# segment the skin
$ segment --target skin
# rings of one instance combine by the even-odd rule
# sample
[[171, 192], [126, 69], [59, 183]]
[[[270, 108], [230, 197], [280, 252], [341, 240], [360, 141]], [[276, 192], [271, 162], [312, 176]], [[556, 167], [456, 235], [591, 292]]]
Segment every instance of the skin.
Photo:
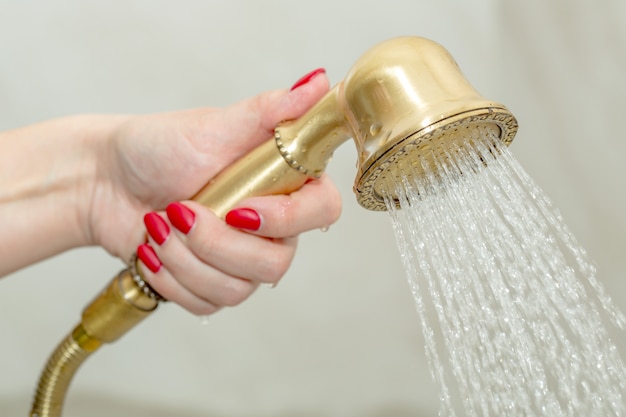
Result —
[[[146, 279], [157, 292], [195, 314], [208, 315], [225, 306], [234, 306], [245, 300], [262, 283], [276, 284], [286, 272], [294, 256], [298, 234], [335, 223], [342, 209], [338, 191], [326, 176], [308, 183], [301, 189], [289, 195], [250, 198], [237, 206], [255, 210], [262, 220], [257, 231], [233, 229], [206, 208], [187, 199], [224, 168], [270, 137], [279, 122], [300, 117], [330, 89], [326, 75], [321, 73], [292, 91], [282, 90], [267, 92], [222, 109], [197, 109], [165, 114], [128, 116], [124, 115], [79, 115], [49, 121], [0, 134], [0, 277], [71, 248], [98, 245], [127, 262], [147, 236], [142, 217], [148, 212], [157, 211], [170, 227], [170, 234], [161, 245], [148, 239], [163, 264], [156, 274], [143, 267]], [[195, 213], [195, 222], [188, 234], [183, 234], [170, 224], [163, 208], [178, 200]]]

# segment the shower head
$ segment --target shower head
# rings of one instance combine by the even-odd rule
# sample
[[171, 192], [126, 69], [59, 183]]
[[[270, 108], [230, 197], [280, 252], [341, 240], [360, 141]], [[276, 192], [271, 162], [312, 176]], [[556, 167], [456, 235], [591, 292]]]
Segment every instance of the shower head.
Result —
[[312, 176], [319, 176], [326, 166], [335, 148], [348, 138], [353, 137], [358, 153], [357, 173], [354, 188], [358, 203], [369, 210], [385, 210], [384, 192], [394, 198], [393, 190], [384, 190], [387, 181], [397, 182], [405, 175], [420, 175], [428, 165], [434, 164], [434, 158], [444, 152], [452, 152], [456, 145], [469, 140], [469, 132], [476, 127], [482, 127], [492, 131], [503, 143], [510, 144], [518, 129], [517, 120], [504, 105], [484, 99], [466, 80], [453, 58], [442, 46], [428, 39], [416, 37], [400, 37], [383, 42], [366, 52], [353, 66], [344, 80], [335, 86], [317, 105], [301, 118], [279, 126], [276, 131], [277, 142], [282, 155], [293, 167]]

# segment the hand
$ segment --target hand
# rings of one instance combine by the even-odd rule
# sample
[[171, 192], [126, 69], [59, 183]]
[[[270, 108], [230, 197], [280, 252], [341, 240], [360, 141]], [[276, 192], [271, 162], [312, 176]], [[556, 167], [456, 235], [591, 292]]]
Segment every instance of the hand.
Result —
[[[228, 225], [197, 203], [185, 200], [196, 193], [211, 178], [246, 153], [272, 136], [274, 128], [280, 121], [299, 117], [329, 90], [326, 75], [317, 74], [306, 83], [291, 91], [276, 91], [263, 94], [225, 109], [202, 109], [169, 114], [133, 117], [124, 122], [103, 150], [103, 165], [88, 205], [83, 211], [90, 241], [127, 260], [146, 236], [141, 220], [146, 212], [161, 211], [145, 217], [150, 232], [149, 246], [139, 246], [145, 278], [158, 293], [196, 314], [209, 314], [226, 305], [236, 305], [249, 296], [261, 282], [275, 284], [286, 271], [294, 255], [297, 235], [305, 231], [330, 225], [338, 218], [341, 207], [339, 194], [327, 177], [312, 181], [291, 195], [253, 198], [241, 203], [239, 210], [227, 217]], [[169, 205], [167, 214], [162, 210], [171, 202], [177, 202]]]

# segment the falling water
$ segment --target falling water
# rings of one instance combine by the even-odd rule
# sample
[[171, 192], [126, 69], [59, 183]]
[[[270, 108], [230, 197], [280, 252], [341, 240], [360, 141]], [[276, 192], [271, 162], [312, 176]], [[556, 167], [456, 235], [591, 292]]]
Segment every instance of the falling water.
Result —
[[[402, 184], [389, 184], [399, 198], [399, 203], [387, 198], [395, 233], [421, 322], [432, 375], [440, 390], [440, 416], [625, 416], [626, 369], [617, 349], [609, 338], [608, 326], [625, 327], [626, 319], [613, 305], [596, 277], [596, 270], [546, 197], [492, 132], [475, 128], [465, 145], [417, 162], [425, 174], [407, 177]], [[430, 168], [427, 159], [437, 159], [436, 168]]]

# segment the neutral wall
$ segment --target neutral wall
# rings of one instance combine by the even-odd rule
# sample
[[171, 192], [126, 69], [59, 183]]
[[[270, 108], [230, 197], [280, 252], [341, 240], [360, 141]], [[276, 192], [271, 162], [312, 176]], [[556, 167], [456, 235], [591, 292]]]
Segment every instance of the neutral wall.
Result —
[[[560, 209], [569, 225], [597, 263], [602, 280], [622, 310], [626, 307], [626, 142], [623, 131], [626, 90], [626, 3], [620, 0], [535, 0], [522, 2], [389, 0], [375, 4], [361, 1], [155, 1], [81, 2], [3, 1], [0, 10], [0, 129], [7, 129], [53, 117], [82, 112], [153, 112], [201, 106], [220, 106], [267, 89], [288, 87], [301, 75], [318, 66], [326, 67], [332, 82], [338, 82], [359, 55], [375, 43], [397, 35], [418, 35], [432, 38], [448, 48], [474, 86], [488, 98], [507, 104], [522, 125], [512, 151]], [[337, 152], [329, 171], [344, 195], [345, 209], [341, 221], [325, 233], [315, 231], [303, 236], [294, 265], [277, 289], [262, 289], [246, 303], [213, 316], [205, 323], [170, 304], [115, 344], [104, 348], [86, 363], [75, 378], [66, 407], [66, 416], [318, 416], [436, 416], [437, 392], [430, 380], [417, 318], [400, 263], [387, 215], [361, 210], [351, 193], [355, 160], [355, 151], [348, 144]], [[77, 321], [82, 307], [120, 268], [122, 263], [96, 248], [74, 250], [0, 280], [0, 415], [25, 415], [41, 367], [55, 344]]]

